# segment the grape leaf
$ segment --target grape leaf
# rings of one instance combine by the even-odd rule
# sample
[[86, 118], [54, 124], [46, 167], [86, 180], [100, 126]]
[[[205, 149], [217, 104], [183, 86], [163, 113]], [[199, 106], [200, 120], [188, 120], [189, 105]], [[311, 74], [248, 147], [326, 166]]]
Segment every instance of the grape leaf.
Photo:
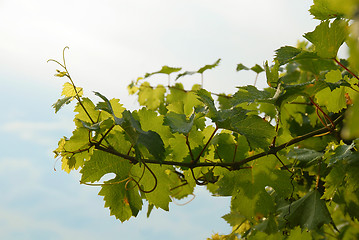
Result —
[[109, 113], [113, 116], [114, 120], [117, 125], [121, 125], [123, 123], [123, 119], [116, 116], [111, 103], [107, 98], [98, 92], [94, 92], [96, 96], [98, 96], [105, 101], [104, 104], [98, 104], [95, 109], [102, 110], [103, 110]]
[[264, 65], [267, 79], [267, 83], [269, 86], [274, 88], [277, 87], [279, 76], [279, 72], [278, 74], [279, 68], [279, 62], [276, 58], [275, 60], [275, 64], [271, 67], [268, 66], [268, 61], [266, 61]]
[[175, 80], [175, 81], [184, 76], [196, 74], [198, 72], [194, 71], [185, 71], [185, 72], [178, 74]]
[[140, 144], [147, 148], [150, 153], [160, 162], [164, 159], [164, 152], [165, 154], [164, 144], [159, 134], [151, 130], [147, 131], [143, 131], [141, 127], [140, 122], [134, 118], [132, 114], [127, 110], [123, 112], [123, 116], [121, 126], [129, 136], [133, 144], [136, 145]]
[[244, 222], [244, 221], [246, 218], [238, 212], [232, 212], [223, 216], [222, 217], [225, 221], [233, 227], [237, 225], [239, 225]]
[[170, 75], [172, 73], [180, 71], [183, 68], [177, 68], [165, 66], [163, 66], [160, 70], [156, 72], [148, 73], [145, 74], [145, 78], [147, 78], [155, 74], [165, 74]]
[[218, 113], [216, 107], [214, 103], [214, 101], [210, 93], [204, 89], [201, 89], [196, 92], [196, 93], [199, 97], [199, 101], [200, 100], [207, 106], [208, 110], [208, 117], [216, 120], [218, 117]]
[[241, 63], [239, 64], [237, 64], [236, 71], [247, 70], [249, 70], [249, 68], [245, 66]]
[[56, 100], [58, 101], [51, 106], [55, 109], [55, 113], [56, 113], [61, 109], [64, 104], [69, 104], [73, 98], [74, 97], [69, 96], [71, 97], [66, 97]]
[[268, 234], [273, 234], [278, 232], [278, 227], [276, 222], [273, 216], [271, 214], [269, 217], [254, 227], [255, 230], [267, 233]]
[[312, 81], [304, 83], [299, 84], [287, 85], [282, 84], [283, 89], [275, 100], [275, 105], [280, 106], [284, 103], [291, 101], [295, 99], [299, 96], [304, 96], [309, 97], [316, 94], [316, 93], [325, 88], [328, 87], [328, 86], [325, 81], [317, 80], [319, 81]]
[[67, 82], [63, 85], [63, 87], [62, 94], [60, 94], [66, 97], [75, 97], [77, 95], [81, 97], [83, 94], [83, 89], [79, 87], [76, 87], [76, 92], [74, 88], [74, 87], [71, 83]]
[[139, 89], [140, 89], [138, 93], [138, 101], [140, 105], [145, 106], [149, 109], [151, 110], [155, 110], [160, 107], [164, 100], [164, 95], [166, 91], [166, 89], [161, 85], [159, 85], [155, 88], [151, 87], [149, 83], [147, 82], [143, 82], [145, 83], [142, 83]]
[[80, 149], [89, 149], [89, 145], [88, 138], [89, 133], [88, 129], [87, 129], [83, 127], [78, 127], [72, 132], [72, 136], [68, 139], [66, 139], [63, 146], [63, 150], [69, 153], [65, 155], [65, 159], [63, 159], [62, 163], [62, 167], [65, 171], [69, 173], [72, 169], [77, 169], [83, 165], [84, 161], [84, 159], [88, 159], [90, 155], [91, 151], [81, 151], [80, 153], [76, 154], [71, 154], [71, 152], [75, 152], [79, 150]]
[[251, 234], [248, 240], [264, 240], [262, 239], [271, 240], [283, 240], [285, 239], [282, 233], [279, 232], [275, 233], [269, 235], [263, 232], [255, 232], [255, 234]]
[[136, 217], [142, 208], [142, 201], [141, 197], [138, 192], [135, 188], [136, 185], [132, 182], [128, 184], [125, 182], [119, 182], [123, 179], [116, 178], [106, 182], [107, 185], [102, 186], [101, 191], [100, 189], [99, 195], [104, 197], [105, 207], [108, 207], [110, 211], [110, 215], [113, 215], [122, 222], [127, 220], [132, 216]]
[[285, 46], [280, 48], [275, 51], [276, 53], [276, 58], [278, 61], [280, 66], [285, 64], [294, 59], [298, 54], [302, 52], [301, 50], [294, 47], [289, 46]]
[[[344, 108], [346, 108], [345, 88], [343, 87], [335, 88], [339, 85], [340, 85], [340, 81], [342, 78], [341, 72], [338, 70], [332, 70], [325, 75], [325, 80], [329, 86], [329, 88], [326, 88], [318, 92], [315, 96], [319, 105], [324, 106], [328, 109], [328, 111], [336, 113], [340, 111]], [[334, 83], [339, 83], [335, 85]], [[345, 81], [344, 84], [346, 83]]]
[[115, 215], [116, 218], [122, 221], [128, 220], [132, 216], [136, 216], [142, 207], [142, 201], [137, 189], [132, 182], [126, 185], [126, 180], [129, 176], [132, 165], [128, 161], [116, 156], [100, 151], [95, 151], [91, 157], [90, 160], [86, 161], [80, 172], [82, 174], [81, 181], [83, 183], [99, 181], [106, 173], [116, 173], [116, 178], [106, 181], [99, 193], [99, 195], [104, 196], [105, 206], [109, 208], [111, 215]]
[[343, 183], [345, 176], [346, 170], [343, 165], [344, 164], [335, 164], [329, 173], [325, 178], [325, 182], [324, 187], [325, 185], [325, 191], [322, 198], [330, 200], [334, 197], [334, 195], [339, 189], [343, 184]]
[[232, 162], [241, 160], [245, 158], [246, 154], [249, 150], [249, 147], [245, 137], [240, 135], [237, 140], [238, 141], [235, 141], [234, 136], [230, 134], [223, 131], [219, 134], [214, 137], [211, 143], [216, 146], [216, 153], [219, 159], [223, 160], [225, 162]]
[[265, 99], [270, 97], [270, 93], [267, 91], [261, 91], [256, 88], [256, 87], [249, 85], [248, 86], [240, 87], [236, 87], [238, 88], [237, 92], [233, 95], [233, 97], [231, 100], [232, 106], [235, 106], [241, 103], [248, 102], [246, 103], [251, 103], [256, 101], [258, 100]]
[[[173, 168], [156, 165], [152, 164], [148, 164], [146, 168], [143, 166], [136, 165], [131, 169], [131, 173], [136, 176], [137, 174], [137, 180], [141, 186], [142, 190], [146, 191], [144, 194], [149, 203], [154, 205], [155, 207], [165, 209], [163, 210], [169, 211], [169, 204], [171, 201], [170, 194], [171, 196], [171, 184], [170, 175], [166, 173], [173, 171]], [[154, 178], [153, 173], [157, 179]], [[148, 170], [151, 169], [152, 173]]]
[[315, 190], [308, 193], [303, 197], [296, 201], [290, 204], [280, 208], [277, 210], [281, 213], [280, 216], [283, 220], [288, 222], [291, 227], [299, 226], [306, 229], [311, 230], [319, 229], [323, 224], [327, 224], [332, 223], [331, 216], [324, 201], [319, 198], [321, 198], [320, 193], [316, 190]]
[[291, 231], [289, 235], [286, 239], [287, 240], [313, 240], [311, 232], [303, 230], [298, 226]]
[[345, 122], [345, 126], [343, 131], [343, 135], [345, 139], [358, 138], [359, 136], [359, 130], [358, 126], [359, 118], [359, 96], [354, 99], [354, 103], [353, 104], [347, 111], [346, 117], [347, 121]]
[[171, 93], [167, 95], [167, 101], [169, 104], [167, 107], [168, 110], [171, 111], [189, 116], [193, 113], [193, 109], [194, 107], [199, 105], [203, 105], [195, 92], [201, 88], [200, 85], [193, 85], [192, 90], [193, 91], [185, 91], [182, 84], [180, 83], [176, 83], [175, 86], [170, 88]]
[[310, 10], [311, 15], [313, 15], [315, 19], [322, 20], [327, 20], [333, 18], [338, 18], [343, 16], [344, 15], [336, 10], [338, 8], [333, 8], [331, 4], [331, 1], [325, 0], [313, 0], [314, 4], [311, 6], [309, 12]]
[[98, 119], [99, 115], [100, 114], [98, 110], [96, 110], [95, 106], [92, 101], [88, 98], [82, 98], [81, 101], [82, 104], [78, 103], [77, 104], [74, 110], [76, 112], [78, 112], [79, 113], [75, 115], [75, 119], [82, 120], [80, 121], [90, 122], [91, 120]]
[[164, 120], [163, 124], [170, 127], [172, 133], [177, 132], [186, 135], [191, 131], [194, 121], [194, 114], [192, 114], [188, 121], [186, 118], [186, 115], [182, 114], [178, 114], [173, 112], [168, 112], [164, 118]]
[[347, 29], [349, 25], [345, 21], [337, 19], [333, 21], [329, 27], [329, 21], [324, 21], [319, 25], [316, 28], [313, 32], [305, 33], [304, 37], [311, 42], [315, 46], [315, 50], [321, 58], [335, 58], [340, 47], [344, 42], [348, 35]]
[[295, 159], [299, 161], [300, 161], [299, 166], [304, 167], [312, 164], [323, 157], [324, 154], [311, 149], [301, 148], [297, 148], [295, 149], [291, 149], [289, 153], [287, 155], [288, 158]]
[[210, 69], [212, 69], [218, 66], [221, 60], [222, 59], [218, 59], [215, 63], [210, 65], [206, 65], [198, 70], [197, 72], [201, 74], [205, 73], [203, 72]]
[[276, 134], [274, 127], [263, 119], [257, 116], [251, 115], [253, 116], [245, 116], [241, 115], [234, 115], [224, 121], [220, 121], [216, 122], [218, 127], [234, 131], [241, 134], [245, 136], [249, 143], [252, 149], [260, 148], [263, 149], [267, 149], [272, 139]]
[[172, 135], [168, 126], [163, 125], [164, 117], [163, 115], [158, 115], [155, 111], [149, 110], [145, 108], [142, 108], [142, 109], [134, 113], [138, 116], [139, 122], [140, 120], [142, 130], [145, 131], [149, 131], [151, 130], [159, 134], [161, 138], [166, 146], [168, 145], [168, 141], [172, 138], [173, 135]]
[[237, 171], [227, 172], [225, 173], [218, 183], [219, 187], [217, 191], [220, 196], [232, 196], [231, 205], [232, 211], [237, 211], [248, 219], [252, 219], [259, 215], [265, 216], [275, 210], [274, 204], [274, 200], [266, 190], [266, 186], [270, 186], [276, 191], [278, 195], [285, 198], [290, 195], [291, 190], [291, 186], [288, 180], [289, 178], [289, 174], [283, 171], [276, 169], [275, 164], [276, 166], [277, 160], [273, 156], [261, 158], [253, 167], [253, 170], [245, 169]]
[[255, 66], [251, 67], [251, 70], [258, 74], [264, 71], [264, 70], [260, 65], [256, 64]]
[[92, 156], [91, 156], [90, 160], [86, 161], [83, 167], [80, 172], [82, 175], [81, 182], [85, 183], [88, 182], [92, 183], [100, 180], [105, 174], [110, 173], [115, 173], [118, 179], [124, 179], [128, 177], [132, 165], [130, 164], [128, 160], [125, 160], [117, 156], [101, 151], [95, 150]]
[[82, 123], [83, 127], [91, 131], [96, 131], [98, 133], [103, 132], [99, 130], [104, 130], [108, 129], [114, 125], [113, 120], [111, 118], [107, 118], [106, 120], [98, 122], [99, 123], [91, 124], [90, 123], [80, 120], [78, 120]]

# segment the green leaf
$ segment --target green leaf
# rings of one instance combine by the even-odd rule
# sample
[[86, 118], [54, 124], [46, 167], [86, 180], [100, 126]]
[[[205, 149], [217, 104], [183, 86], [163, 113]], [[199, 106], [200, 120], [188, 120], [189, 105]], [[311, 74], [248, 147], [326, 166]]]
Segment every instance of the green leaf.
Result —
[[218, 66], [221, 60], [222, 59], [218, 59], [215, 63], [210, 65], [206, 65], [198, 70], [197, 72], [201, 74], [205, 73], [203, 72], [210, 69], [212, 69]]
[[77, 104], [74, 111], [79, 113], [75, 116], [76, 119], [81, 120], [87, 122], [91, 122], [91, 120], [92, 118], [92, 121], [96, 120], [99, 118], [100, 112], [96, 109], [94, 104], [93, 103], [89, 98], [84, 98], [84, 97], [81, 99], [81, 103], [83, 104], [77, 103]]
[[136, 216], [142, 207], [142, 201], [137, 189], [133, 183], [126, 184], [126, 180], [129, 176], [132, 166], [128, 161], [114, 155], [100, 151], [95, 151], [91, 157], [90, 160], [86, 161], [80, 173], [82, 173], [81, 182], [86, 183], [90, 182], [91, 183], [98, 181], [107, 173], [115, 173], [116, 177], [115, 178], [105, 182], [105, 185], [103, 185], [99, 195], [104, 196], [105, 206], [109, 208], [111, 215], [115, 215], [116, 218], [122, 221], [128, 220], [132, 216]]
[[227, 132], [221, 131], [223, 132], [219, 134], [214, 137], [211, 143], [216, 146], [216, 155], [217, 155], [219, 159], [223, 160], [223, 162], [232, 162], [239, 161], [245, 158], [246, 154], [250, 150], [247, 142], [245, 137], [243, 136], [238, 136], [238, 138], [236, 142], [235, 139], [233, 135], [229, 134], [229, 132]]
[[270, 185], [280, 197], [285, 198], [289, 196], [292, 188], [291, 187], [289, 179], [290, 175], [286, 172], [276, 169], [275, 165], [278, 162], [274, 156], [268, 156], [260, 159], [254, 164], [252, 169], [244, 169], [237, 171], [226, 172], [218, 182], [219, 187], [217, 191], [220, 196], [232, 196], [231, 205], [232, 212], [237, 212], [246, 217], [247, 219], [252, 220], [259, 216], [265, 217], [275, 210], [273, 194], [269, 194], [266, 189]]
[[280, 217], [285, 221], [289, 223], [290, 227], [300, 226], [309, 230], [316, 230], [320, 228], [323, 224], [327, 224], [332, 223], [331, 216], [327, 208], [325, 201], [320, 199], [321, 198], [320, 194], [316, 189], [306, 194], [305, 196], [294, 202], [278, 209], [279, 212], [281, 212]]
[[243, 114], [238, 115], [234, 115], [224, 121], [218, 121], [217, 124], [218, 127], [234, 131], [240, 134], [245, 136], [248, 141], [251, 148], [256, 149], [256, 148], [267, 149], [269, 146], [270, 142], [276, 134], [273, 126], [269, 123], [263, 119], [259, 117], [254, 115], [248, 116], [243, 116]]
[[[171, 201], [170, 194], [171, 196], [171, 181], [169, 172], [173, 171], [173, 167], [168, 167], [151, 164], [148, 164], [147, 167], [151, 169], [152, 173], [147, 169], [142, 166], [137, 165], [132, 167], [131, 172], [134, 176], [137, 176], [137, 180], [141, 186], [142, 190], [146, 191], [144, 194], [146, 199], [157, 208], [161, 208], [164, 210], [169, 211], [169, 204]], [[153, 173], [156, 177], [156, 180], [152, 174]]]
[[106, 182], [107, 185], [102, 186], [101, 191], [100, 189], [99, 195], [104, 197], [105, 205], [110, 211], [110, 215], [113, 215], [122, 222], [126, 221], [132, 216], [136, 217], [142, 208], [142, 200], [139, 194], [135, 184], [131, 181], [128, 185], [126, 182], [119, 182], [123, 179], [116, 178]]
[[145, 74], [145, 78], [147, 78], [155, 74], [165, 74], [170, 75], [172, 73], [180, 71], [183, 68], [177, 68], [165, 66], [163, 66], [160, 70], [156, 72], [148, 73]]
[[178, 74], [175, 80], [175, 81], [184, 76], [196, 74], [198, 72], [194, 71], [185, 71], [185, 72]]
[[297, 226], [291, 231], [287, 239], [285, 240], [313, 240], [311, 232], [305, 230], [300, 228], [301, 227]]
[[263, 91], [259, 90], [255, 87], [251, 85], [247, 85], [249, 86], [239, 87], [237, 87], [238, 89], [236, 93], [234, 94], [232, 99], [231, 100], [232, 106], [235, 106], [239, 104], [247, 102], [248, 103], [252, 103], [259, 100], [265, 99], [270, 97], [270, 93], [267, 91]]
[[330, 155], [329, 159], [329, 163], [328, 165], [329, 167], [336, 163], [345, 159], [350, 158], [353, 153], [352, 151], [355, 147], [354, 143], [350, 145], [347, 145], [342, 142], [340, 143], [344, 145], [342, 145], [336, 146], [335, 149], [330, 151], [334, 155]]
[[123, 121], [122, 119], [116, 116], [114, 110], [110, 101], [104, 96], [98, 92], [94, 92], [96, 96], [98, 96], [106, 102], [102, 104], [98, 104], [96, 107], [96, 109], [101, 110], [103, 110], [109, 113], [113, 116], [114, 120], [117, 125], [121, 125]]
[[66, 97], [74, 97], [78, 95], [80, 98], [83, 94], [83, 89], [79, 87], [76, 87], [76, 92], [74, 87], [71, 83], [67, 82], [63, 85], [63, 87], [62, 94], [60, 94]]
[[99, 181], [106, 174], [111, 173], [115, 173], [118, 179], [124, 179], [128, 177], [130, 170], [132, 166], [129, 161], [108, 153], [96, 150], [95, 150], [92, 156], [91, 156], [90, 160], [86, 161], [83, 167], [80, 172], [82, 175], [81, 182], [85, 183], [89, 182], [91, 183]]
[[348, 23], [342, 20], [337, 19], [333, 21], [329, 27], [329, 21], [324, 21], [319, 25], [316, 28], [313, 32], [305, 33], [304, 37], [308, 40], [315, 46], [315, 50], [321, 58], [336, 58], [338, 50], [343, 43], [346, 39], [348, 35]]
[[305, 71], [311, 72], [317, 75], [319, 75], [322, 71], [326, 71], [335, 70], [339, 68], [337, 67], [332, 59], [328, 59], [320, 58], [316, 53], [312, 52], [301, 51], [303, 52], [299, 54], [293, 59], [300, 64], [300, 69], [304, 70]]
[[85, 128], [91, 131], [95, 131], [98, 132], [102, 129], [108, 129], [113, 126], [113, 120], [110, 118], [109, 118], [105, 120], [94, 124], [91, 124], [87, 122], [80, 120], [84, 128]]
[[331, 71], [325, 75], [326, 79], [325, 80], [330, 87], [322, 90], [318, 92], [315, 96], [319, 105], [321, 106], [325, 106], [328, 110], [328, 111], [336, 113], [347, 107], [346, 103], [345, 92], [345, 88], [343, 87], [336, 88], [335, 89], [334, 83], [339, 83], [342, 78], [341, 72], [338, 70], [333, 70]]
[[134, 118], [132, 114], [127, 110], [123, 112], [123, 117], [120, 125], [125, 131], [130, 138], [133, 144], [137, 146], [142, 144], [149, 152], [154, 157], [160, 162], [164, 159], [164, 155], [165, 151], [164, 144], [159, 134], [151, 130], [147, 131], [142, 130], [140, 122]]
[[223, 216], [222, 217], [225, 221], [233, 227], [237, 225], [239, 225], [243, 223], [246, 218], [238, 212], [232, 212]]
[[56, 70], [57, 74], [56, 74], [53, 76], [59, 77], [63, 77], [67, 75], [68, 73], [65, 71]]
[[279, 72], [279, 62], [276, 58], [274, 66], [270, 67], [268, 65], [268, 61], [265, 62], [265, 66], [264, 64], [267, 80], [267, 84], [271, 87], [276, 88], [278, 84], [279, 75], [278, 70]]
[[267, 233], [268, 234], [273, 234], [278, 232], [278, 227], [276, 222], [273, 216], [271, 215], [270, 214], [269, 218], [265, 219], [264, 221], [260, 223], [255, 226], [255, 230]]
[[217, 110], [215, 106], [214, 101], [210, 93], [204, 89], [201, 89], [196, 92], [196, 93], [201, 101], [207, 106], [208, 110], [208, 117], [213, 119], [217, 119], [217, 114], [218, 116]]
[[249, 70], [249, 68], [245, 66], [241, 63], [239, 64], [237, 64], [236, 71], [247, 70]]
[[325, 191], [323, 195], [323, 199], [324, 199], [332, 200], [335, 194], [343, 184], [343, 182], [345, 178], [346, 170], [343, 164], [335, 164], [329, 173], [325, 178], [325, 182], [324, 187], [325, 187]]
[[295, 159], [301, 162], [300, 164], [298, 165], [303, 167], [309, 165], [310, 165], [322, 158], [324, 154], [311, 149], [301, 148], [294, 148], [296, 149], [291, 149], [289, 153], [287, 155], [288, 158]]
[[[89, 133], [88, 129], [87, 129], [83, 127], [78, 127], [72, 132], [72, 136], [68, 139], [64, 140], [62, 149], [68, 154], [63, 154], [62, 165], [62, 169], [69, 173], [70, 171], [74, 169], [78, 169], [79, 167], [83, 166], [84, 162], [84, 160], [89, 158], [91, 154], [92, 150], [91, 151], [90, 148], [88, 138]], [[70, 152], [75, 152], [79, 150], [80, 149], [89, 149], [88, 151], [82, 151], [81, 153], [75, 154], [75, 155]]]
[[147, 218], [149, 218], [154, 206], [153, 204], [149, 204], [148, 206], [147, 215], [146, 213]]
[[328, 86], [325, 81], [324, 81], [318, 80], [320, 81], [313, 81], [299, 84], [287, 85], [282, 84], [283, 89], [280, 93], [277, 99], [275, 99], [275, 103], [277, 106], [281, 106], [284, 102], [285, 103], [289, 102], [295, 99], [299, 96], [311, 97], [320, 91]]
[[155, 110], [159, 108], [160, 106], [164, 101], [164, 95], [166, 91], [166, 90], [163, 85], [159, 85], [155, 88], [151, 86], [148, 82], [143, 82], [145, 83], [142, 83], [139, 89], [138, 96], [138, 101], [140, 105], [145, 106], [149, 109], [151, 110]]
[[345, 118], [346, 119], [343, 131], [343, 133], [342, 133], [344, 138], [347, 139], [359, 138], [359, 130], [358, 126], [359, 118], [359, 96], [358, 96], [353, 100], [353, 104], [347, 111]]
[[164, 125], [169, 126], [170, 128], [172, 133], [178, 132], [179, 133], [186, 135], [191, 131], [194, 121], [194, 115], [193, 113], [188, 121], [185, 114], [179, 114], [172, 112], [168, 112], [164, 118], [163, 126]]
[[278, 61], [280, 66], [285, 64], [294, 59], [298, 54], [302, 52], [303, 51], [294, 47], [289, 46], [285, 46], [280, 48], [275, 51], [276, 53], [276, 58]]
[[163, 115], [158, 115], [155, 111], [149, 110], [145, 108], [143, 108], [137, 112], [137, 115], [139, 120], [141, 124], [141, 127], [143, 131], [149, 131], [151, 130], [159, 134], [165, 145], [167, 146], [169, 141], [173, 136], [170, 131], [170, 127], [163, 125], [164, 117]]
[[61, 99], [56, 100], [58, 101], [51, 106], [55, 109], [55, 113], [56, 113], [61, 109], [64, 104], [69, 104], [73, 98], [74, 97], [65, 97]]
[[256, 64], [255, 66], [251, 67], [251, 70], [258, 74], [264, 71], [264, 70], [260, 65]]
[[[337, 11], [337, 9], [332, 7], [331, 2], [333, 1], [327, 0], [313, 0], [314, 4], [311, 7], [309, 11], [314, 17], [315, 19], [322, 20], [327, 20], [333, 18], [338, 18], [343, 16], [343, 14]], [[345, 5], [348, 3], [344, 4]]]

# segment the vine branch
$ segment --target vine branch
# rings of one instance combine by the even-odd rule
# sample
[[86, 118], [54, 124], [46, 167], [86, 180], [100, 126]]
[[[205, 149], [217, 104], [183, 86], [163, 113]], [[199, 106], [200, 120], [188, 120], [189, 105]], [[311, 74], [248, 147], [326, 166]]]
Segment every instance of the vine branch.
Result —
[[[262, 157], [272, 154], [274, 155], [281, 150], [307, 139], [321, 134], [329, 133], [333, 130], [328, 130], [328, 126], [332, 126], [330, 123], [329, 125], [300, 136], [296, 137], [285, 143], [278, 146], [272, 146], [266, 151], [253, 155], [242, 160], [237, 162], [196, 162], [195, 164], [192, 162], [163, 161], [161, 162], [155, 159], [142, 159], [141, 162], [153, 164], [168, 165], [180, 167], [185, 167], [193, 169], [199, 167], [219, 167], [230, 168], [230, 170], [237, 170], [241, 168], [245, 164], [255, 160]], [[139, 162], [135, 157], [123, 154], [111, 147], [105, 147], [95, 144], [95, 149], [103, 151], [120, 157], [129, 160], [132, 164], [136, 164]], [[333, 121], [333, 124], [338, 124], [344, 117], [344, 115], [341, 115]]]

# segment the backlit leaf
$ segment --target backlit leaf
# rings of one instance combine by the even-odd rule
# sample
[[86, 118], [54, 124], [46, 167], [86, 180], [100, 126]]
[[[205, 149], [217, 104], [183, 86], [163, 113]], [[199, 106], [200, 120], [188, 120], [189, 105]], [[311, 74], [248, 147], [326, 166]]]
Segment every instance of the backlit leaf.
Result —
[[186, 115], [182, 114], [178, 114], [173, 112], [168, 112], [170, 113], [167, 113], [164, 119], [164, 123], [163, 124], [170, 127], [172, 133], [177, 132], [186, 135], [189, 133], [192, 128], [194, 121], [194, 114], [191, 115], [190, 119], [186, 120]]
[[172, 73], [180, 71], [183, 68], [177, 68], [173, 67], [163, 66], [160, 70], [156, 72], [148, 73], [145, 74], [145, 78], [147, 78], [155, 74], [165, 74], [170, 75]]
[[222, 59], [218, 59], [215, 63], [210, 65], [206, 65], [198, 70], [197, 72], [201, 74], [203, 74], [203, 72], [207, 70], [212, 69], [218, 66], [221, 60]]
[[289, 61], [294, 59], [298, 54], [302, 52], [301, 50], [294, 47], [288, 46], [284, 46], [286, 47], [282, 47], [276, 50], [276, 58], [278, 61], [280, 66], [281, 65], [288, 63]]
[[348, 35], [348, 25], [346, 21], [336, 19], [329, 26], [329, 21], [324, 21], [316, 27], [316, 29], [312, 32], [307, 33], [303, 36], [308, 40], [315, 46], [315, 50], [321, 58], [336, 58], [338, 50], [343, 43], [346, 39]]
[[323, 20], [327, 20], [333, 18], [341, 17], [343, 14], [337, 11], [337, 8], [333, 8], [333, 7], [330, 0], [313, 0], [314, 4], [311, 7], [309, 11], [310, 11], [311, 15], [313, 15], [315, 19]]
[[277, 210], [282, 213], [280, 215], [283, 219], [283, 220], [288, 222], [291, 227], [299, 226], [303, 228], [307, 228], [309, 230], [314, 230], [320, 228], [323, 224], [327, 224], [332, 223], [331, 216], [327, 208], [325, 201], [320, 199], [321, 198], [320, 193], [316, 190], [310, 192], [303, 197], [296, 201]]
[[66, 97], [74, 97], [78, 95], [80, 98], [83, 94], [83, 89], [79, 87], [76, 87], [76, 92], [74, 87], [71, 83], [67, 82], [63, 85], [63, 87], [62, 94], [60, 94]]
[[69, 96], [71, 97], [65, 97], [61, 99], [58, 99], [56, 103], [55, 103], [51, 106], [55, 109], [55, 113], [56, 113], [61, 109], [64, 104], [69, 104], [73, 98], [74, 97]]
[[240, 63], [241, 64], [237, 64], [236, 71], [247, 70], [249, 70], [249, 68]]

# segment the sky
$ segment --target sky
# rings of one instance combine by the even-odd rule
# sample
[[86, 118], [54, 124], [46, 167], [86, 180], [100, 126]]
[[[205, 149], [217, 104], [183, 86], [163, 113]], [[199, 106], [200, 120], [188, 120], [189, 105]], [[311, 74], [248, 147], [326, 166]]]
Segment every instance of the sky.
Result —
[[[302, 34], [313, 30], [318, 22], [307, 12], [313, 1], [293, 0], [221, 0], [141, 0], [123, 1], [65, 0], [61, 1], [43, 0], [0, 0], [0, 100], [1, 104], [0, 135], [0, 239], [122, 239], [205, 239], [214, 233], [228, 234], [232, 228], [220, 217], [229, 212], [229, 198], [212, 197], [204, 188], [197, 188], [195, 200], [184, 206], [170, 204], [170, 211], [154, 210], [150, 218], [146, 219], [146, 210], [127, 222], [121, 223], [108, 213], [101, 196], [96, 195], [100, 189], [79, 184], [80, 174], [76, 172], [68, 174], [62, 171], [59, 162], [55, 162], [52, 151], [57, 147], [58, 140], [64, 136], [70, 136], [73, 126], [73, 113], [71, 104], [56, 114], [51, 106], [60, 96], [63, 79], [55, 78], [54, 74], [58, 66], [54, 63], [46, 63], [49, 58], [61, 60], [63, 47], [67, 46], [66, 59], [69, 70], [77, 85], [84, 88], [86, 95], [93, 98], [93, 91], [98, 91], [110, 98], [120, 98], [126, 109], [138, 108], [135, 96], [128, 96], [126, 88], [131, 81], [146, 73], [160, 70], [163, 65], [178, 67], [191, 71], [215, 62], [218, 58], [222, 59], [219, 67], [204, 74], [204, 87], [213, 92], [235, 93], [236, 86], [253, 84], [255, 76], [252, 72], [235, 72], [236, 64], [242, 63], [250, 67], [273, 59], [274, 51], [284, 45], [296, 46], [297, 40], [303, 40]], [[181, 79], [185, 86], [201, 82], [198, 75]], [[152, 84], [167, 83], [166, 76], [150, 78]], [[257, 86], [264, 87], [266, 77], [260, 76]]]

